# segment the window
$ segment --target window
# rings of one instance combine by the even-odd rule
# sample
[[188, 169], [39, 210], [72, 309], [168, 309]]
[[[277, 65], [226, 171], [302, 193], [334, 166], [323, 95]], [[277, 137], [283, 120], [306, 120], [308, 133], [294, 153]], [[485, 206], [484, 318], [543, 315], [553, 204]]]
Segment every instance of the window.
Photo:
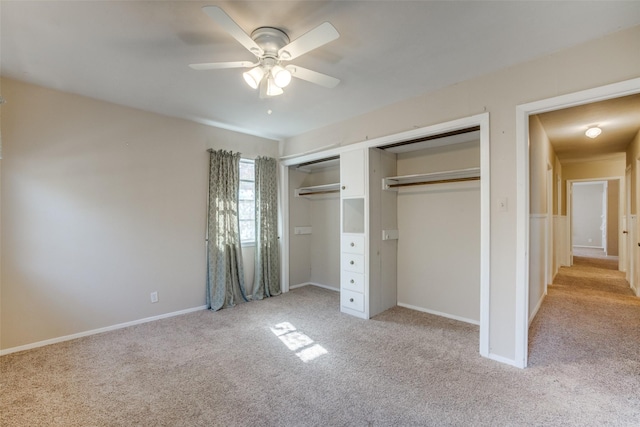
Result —
[[239, 166], [240, 187], [239, 190], [239, 221], [240, 237], [242, 245], [249, 245], [254, 244], [255, 240], [255, 175], [254, 160], [241, 159]]

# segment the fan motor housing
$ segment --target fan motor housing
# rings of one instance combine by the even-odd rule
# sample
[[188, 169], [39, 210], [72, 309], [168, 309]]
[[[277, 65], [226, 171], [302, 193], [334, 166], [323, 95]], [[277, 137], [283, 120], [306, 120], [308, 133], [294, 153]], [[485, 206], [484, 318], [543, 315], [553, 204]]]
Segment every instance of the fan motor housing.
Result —
[[266, 56], [271, 56], [277, 58], [279, 50], [290, 42], [288, 35], [283, 31], [273, 27], [260, 27], [252, 32], [251, 37], [262, 49]]

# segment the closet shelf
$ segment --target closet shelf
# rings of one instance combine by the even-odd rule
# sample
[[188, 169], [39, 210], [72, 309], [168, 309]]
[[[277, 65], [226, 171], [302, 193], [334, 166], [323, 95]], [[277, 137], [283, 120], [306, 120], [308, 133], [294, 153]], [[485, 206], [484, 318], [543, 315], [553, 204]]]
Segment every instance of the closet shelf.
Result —
[[469, 168], [463, 169], [431, 173], [388, 177], [382, 179], [382, 186], [383, 190], [397, 191], [397, 188], [406, 186], [425, 185], [458, 182], [480, 180], [480, 168]]
[[327, 195], [335, 193], [339, 193], [340, 189], [340, 183], [332, 183], [330, 184], [326, 184], [313, 186], [303, 187], [299, 188], [295, 190], [295, 197], [311, 197], [323, 195]]

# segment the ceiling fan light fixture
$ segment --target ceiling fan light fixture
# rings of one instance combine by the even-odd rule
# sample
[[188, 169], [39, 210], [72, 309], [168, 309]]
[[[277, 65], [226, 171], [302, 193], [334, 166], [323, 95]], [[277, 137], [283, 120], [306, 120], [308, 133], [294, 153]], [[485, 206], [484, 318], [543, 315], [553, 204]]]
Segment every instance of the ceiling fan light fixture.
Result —
[[267, 86], [266, 93], [267, 96], [275, 96], [283, 94], [283, 90], [279, 87], [276, 84], [273, 78], [270, 76], [266, 81]]
[[599, 127], [595, 126], [597, 127], [592, 127], [586, 130], [585, 135], [590, 138], [595, 138], [601, 134], [603, 132], [602, 131]]
[[290, 71], [276, 64], [270, 71], [276, 86], [280, 88], [284, 88], [290, 83], [292, 75]]
[[248, 71], [243, 73], [244, 79], [249, 86], [254, 89], [257, 89], [265, 74], [265, 73], [261, 66], [258, 66]]

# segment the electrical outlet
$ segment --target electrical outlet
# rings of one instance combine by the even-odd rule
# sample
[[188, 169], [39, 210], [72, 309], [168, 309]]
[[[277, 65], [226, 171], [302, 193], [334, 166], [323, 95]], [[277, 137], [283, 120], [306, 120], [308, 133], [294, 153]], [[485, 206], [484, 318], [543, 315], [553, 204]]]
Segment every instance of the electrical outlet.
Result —
[[152, 303], [157, 303], [158, 301], [158, 293], [159, 292], [155, 291], [150, 294], [150, 299]]

